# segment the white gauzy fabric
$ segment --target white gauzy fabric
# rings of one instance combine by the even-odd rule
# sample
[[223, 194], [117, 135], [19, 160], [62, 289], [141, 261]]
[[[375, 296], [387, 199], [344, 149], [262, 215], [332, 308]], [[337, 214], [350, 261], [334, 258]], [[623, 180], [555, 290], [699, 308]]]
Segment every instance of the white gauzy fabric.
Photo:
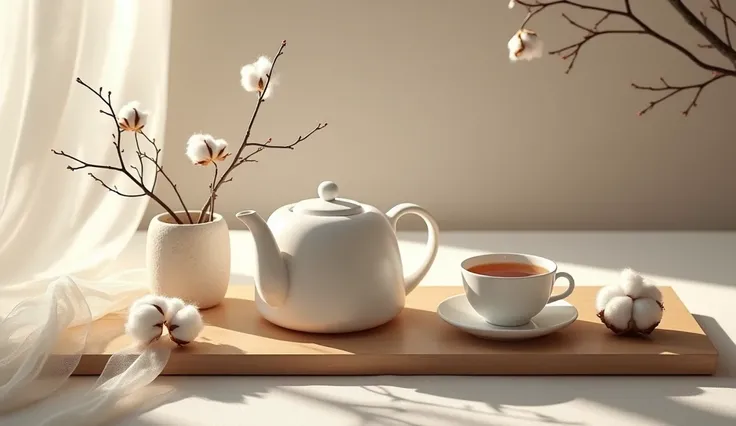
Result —
[[[132, 237], [148, 203], [147, 197], [127, 198], [109, 192], [87, 175], [88, 170], [68, 171], [65, 167], [75, 162], [52, 153], [52, 148], [96, 164], [114, 164], [117, 159], [111, 136], [115, 129], [111, 118], [97, 112], [106, 107], [95, 94], [74, 81], [78, 76], [93, 87], [112, 91], [112, 104], [116, 110], [129, 101], [136, 100], [151, 114], [145, 129], [161, 145], [166, 108], [171, 6], [171, 0], [3, 0], [0, 4], [0, 200], [0, 390], [0, 425], [7, 411], [30, 405], [44, 417], [29, 424], [93, 424], [105, 417], [97, 414], [115, 404], [116, 400], [154, 380], [168, 360], [168, 351], [152, 346], [140, 356], [126, 352], [114, 355], [94, 388], [79, 401], [65, 407], [77, 409], [53, 415], [38, 410], [74, 371], [84, 347], [91, 321], [128, 306], [131, 301], [145, 292], [141, 271], [112, 274], [112, 263]], [[105, 170], [95, 170], [95, 175], [126, 193], [135, 189], [123, 174]], [[64, 352], [54, 352], [63, 334]], [[122, 146], [134, 143], [129, 135], [124, 135]], [[153, 176], [145, 177], [150, 186]]]

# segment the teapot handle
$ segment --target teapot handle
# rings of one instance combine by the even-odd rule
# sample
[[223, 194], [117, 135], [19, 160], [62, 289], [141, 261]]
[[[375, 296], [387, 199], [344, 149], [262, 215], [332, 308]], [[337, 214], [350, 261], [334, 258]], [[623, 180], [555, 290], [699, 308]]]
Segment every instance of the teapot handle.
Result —
[[404, 280], [405, 292], [407, 295], [414, 290], [427, 273], [435, 260], [438, 249], [439, 226], [433, 217], [424, 209], [418, 205], [407, 203], [403, 203], [391, 208], [386, 214], [395, 232], [398, 220], [403, 216], [407, 214], [414, 214], [420, 216], [424, 221], [428, 230], [428, 237], [423, 259], [421, 265], [409, 275], [405, 275]]

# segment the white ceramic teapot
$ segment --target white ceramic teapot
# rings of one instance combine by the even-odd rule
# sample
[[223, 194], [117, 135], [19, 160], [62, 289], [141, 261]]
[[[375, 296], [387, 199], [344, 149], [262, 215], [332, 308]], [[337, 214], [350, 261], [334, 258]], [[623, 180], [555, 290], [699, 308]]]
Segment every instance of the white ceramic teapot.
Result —
[[[267, 320], [282, 327], [302, 331], [320, 333], [337, 333], [364, 330], [384, 324], [398, 315], [404, 307], [405, 298], [425, 276], [435, 259], [438, 248], [438, 225], [429, 213], [417, 205], [405, 203], [395, 206], [385, 214], [374, 207], [338, 197], [338, 186], [332, 182], [324, 182], [317, 187], [319, 197], [280, 207], [269, 218], [267, 224], [255, 211], [247, 210], [235, 214], [250, 230], [256, 246], [257, 268], [255, 272], [256, 302], [259, 313]], [[405, 276], [395, 231], [398, 218], [411, 213], [420, 216], [428, 226], [428, 239], [422, 262], [416, 271]]]

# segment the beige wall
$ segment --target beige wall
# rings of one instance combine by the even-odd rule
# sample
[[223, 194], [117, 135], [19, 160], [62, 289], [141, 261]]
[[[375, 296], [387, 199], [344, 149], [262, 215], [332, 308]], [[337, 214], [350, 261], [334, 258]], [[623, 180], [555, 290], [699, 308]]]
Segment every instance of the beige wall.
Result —
[[[261, 152], [260, 163], [243, 165], [221, 192], [217, 210], [227, 216], [232, 228], [243, 228], [232, 216], [241, 209], [257, 209], [264, 217], [284, 203], [315, 196], [319, 181], [335, 180], [343, 195], [386, 209], [403, 200], [423, 205], [436, 215], [443, 229], [534, 228], [701, 228], [736, 228], [736, 149], [733, 81], [725, 81], [704, 91], [698, 108], [686, 119], [679, 115], [691, 98], [684, 93], [640, 118], [635, 115], [654, 95], [630, 89], [629, 83], [656, 84], [661, 74], [673, 84], [687, 84], [709, 77], [676, 52], [651, 38], [624, 36], [601, 37], [585, 46], [570, 76], [564, 74], [566, 63], [551, 55], [531, 63], [510, 64], [505, 45], [524, 17], [523, 9], [507, 10], [507, 0], [341, 0], [277, 1], [175, 0], [174, 7], [165, 164], [192, 208], [199, 208], [207, 196], [211, 169], [191, 166], [183, 154], [187, 137], [194, 132], [206, 132], [239, 144], [256, 98], [239, 87], [239, 68], [262, 54], [274, 54], [281, 39], [290, 41], [277, 69], [282, 81], [272, 101], [267, 103], [254, 129], [253, 139], [287, 143], [322, 120], [331, 125], [293, 151]], [[702, 41], [659, 1], [637, 1], [635, 7], [655, 27], [689, 46]], [[540, 16], [533, 26], [553, 49], [577, 41], [582, 33], [565, 24], [557, 10]], [[151, 203], [142, 227], [160, 208]], [[172, 194], [161, 185], [161, 196], [173, 203]], [[715, 60], [712, 52], [700, 51], [704, 58]], [[412, 228], [419, 222], [407, 220], [403, 227]]]

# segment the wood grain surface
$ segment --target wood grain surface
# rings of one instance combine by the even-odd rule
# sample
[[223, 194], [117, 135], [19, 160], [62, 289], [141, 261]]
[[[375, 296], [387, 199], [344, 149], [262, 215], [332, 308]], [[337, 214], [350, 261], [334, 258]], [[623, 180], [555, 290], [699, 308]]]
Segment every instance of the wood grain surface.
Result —
[[[600, 287], [578, 286], [567, 300], [579, 309], [579, 317], [570, 327], [547, 336], [527, 341], [503, 342], [484, 340], [465, 333], [442, 321], [436, 313], [438, 304], [448, 297], [463, 292], [462, 287], [420, 287], [408, 296], [406, 308], [395, 320], [369, 331], [338, 335], [307, 334], [283, 329], [262, 319], [256, 311], [253, 286], [231, 285], [224, 304], [202, 312], [207, 326], [197, 340], [188, 346], [174, 349], [163, 374], [168, 375], [550, 375], [709, 375], [715, 372], [718, 353], [707, 336], [671, 288], [663, 287], [665, 311], [661, 325], [647, 338], [614, 336], [595, 315], [594, 298]], [[88, 344], [74, 375], [98, 375], [111, 354], [130, 345], [131, 341], [124, 333], [125, 312], [107, 316], [93, 323]], [[164, 335], [162, 342], [176, 346]], [[62, 344], [56, 353], [65, 353]]]

